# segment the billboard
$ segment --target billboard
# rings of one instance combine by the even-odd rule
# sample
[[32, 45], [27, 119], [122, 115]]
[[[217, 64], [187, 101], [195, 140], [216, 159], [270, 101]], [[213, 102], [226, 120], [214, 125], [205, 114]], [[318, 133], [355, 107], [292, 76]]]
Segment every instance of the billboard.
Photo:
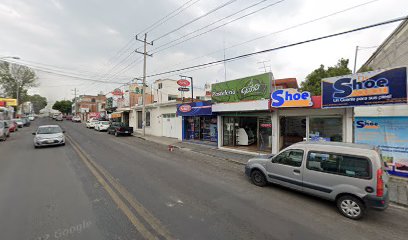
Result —
[[388, 164], [388, 172], [391, 174], [401, 176], [408, 177], [408, 117], [356, 117], [354, 125], [355, 133], [355, 142], [369, 144], [377, 146], [381, 149], [383, 160]]
[[398, 68], [394, 68], [374, 71], [323, 79], [321, 83], [322, 95], [322, 108], [332, 108], [345, 107], [364, 106], [390, 104], [407, 103], [407, 67], [400, 67]]
[[0, 98], [0, 102], [5, 102], [6, 104], [6, 106], [17, 106], [17, 99], [5, 98]]
[[228, 102], [235, 102], [256, 100], [269, 99], [271, 91], [271, 78], [270, 73], [262, 74], [239, 79], [218, 83], [212, 84], [212, 88], [211, 92], [212, 96], [212, 101], [217, 103]]
[[177, 105], [177, 116], [195, 116], [208, 115], [212, 115], [212, 113], [211, 102], [207, 101], [205, 102], [196, 102], [180, 104]]

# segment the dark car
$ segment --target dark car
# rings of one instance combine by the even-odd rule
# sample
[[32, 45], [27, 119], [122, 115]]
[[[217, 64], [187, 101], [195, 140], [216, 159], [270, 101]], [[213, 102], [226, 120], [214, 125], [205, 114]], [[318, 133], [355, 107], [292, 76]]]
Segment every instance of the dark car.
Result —
[[25, 117], [22, 117], [21, 120], [23, 121], [23, 125], [26, 127], [29, 127], [30, 125], [31, 124], [29, 119]]
[[129, 136], [133, 134], [133, 127], [130, 127], [124, 123], [120, 122], [112, 122], [107, 130], [108, 135], [109, 134], [113, 134], [116, 136], [123, 135], [127, 135]]

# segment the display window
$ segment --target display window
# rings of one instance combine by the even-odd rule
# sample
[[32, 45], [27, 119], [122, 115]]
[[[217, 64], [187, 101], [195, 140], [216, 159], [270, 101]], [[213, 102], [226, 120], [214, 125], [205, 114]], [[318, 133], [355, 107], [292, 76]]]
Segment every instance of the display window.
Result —
[[228, 147], [238, 148], [242, 150], [257, 152], [262, 151], [270, 153], [272, 149], [272, 126], [271, 117], [269, 116], [256, 117], [252, 116], [244, 117], [237, 117], [223, 116], [223, 146]]
[[343, 120], [342, 116], [284, 116], [280, 118], [280, 128], [279, 149], [285, 148], [295, 143], [303, 141], [324, 141], [343, 142]]
[[218, 139], [217, 134], [218, 134], [217, 129], [217, 117], [215, 116], [202, 116], [200, 117], [185, 117], [185, 129], [186, 133], [185, 138], [187, 140], [199, 140], [204, 141], [217, 142]]

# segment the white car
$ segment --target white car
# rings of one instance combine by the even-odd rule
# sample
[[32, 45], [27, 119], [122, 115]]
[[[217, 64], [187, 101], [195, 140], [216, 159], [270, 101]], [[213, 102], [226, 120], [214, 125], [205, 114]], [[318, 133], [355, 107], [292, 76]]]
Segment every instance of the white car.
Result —
[[44, 125], [38, 127], [37, 131], [32, 134], [35, 135], [33, 142], [34, 142], [34, 147], [37, 148], [43, 146], [61, 145], [65, 145], [65, 138], [64, 131], [57, 125]]
[[30, 121], [34, 121], [35, 119], [35, 117], [33, 115], [29, 115], [28, 118]]
[[107, 130], [109, 127], [109, 121], [98, 121], [95, 125], [94, 129], [98, 131], [107, 131]]
[[0, 121], [0, 139], [4, 141], [6, 141], [7, 137], [10, 135], [9, 128], [6, 122], [2, 121]]
[[96, 123], [100, 121], [97, 120], [95, 119], [91, 119], [86, 122], [86, 127], [89, 128], [94, 128]]
[[79, 116], [76, 116], [72, 117], [72, 122], [81, 122], [81, 118]]

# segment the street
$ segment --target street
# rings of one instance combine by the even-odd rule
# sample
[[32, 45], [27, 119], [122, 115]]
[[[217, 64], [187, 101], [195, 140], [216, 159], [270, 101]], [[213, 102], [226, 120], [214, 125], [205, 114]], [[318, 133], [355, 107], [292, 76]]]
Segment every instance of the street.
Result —
[[[0, 143], [0, 239], [38, 240], [57, 239], [243, 239], [407, 239], [408, 210], [402, 207], [391, 206], [384, 212], [370, 211], [362, 221], [354, 221], [341, 216], [333, 203], [273, 185], [262, 188], [254, 186], [244, 174], [243, 166], [227, 161], [177, 149], [173, 152], [168, 151], [167, 146], [155, 144], [136, 137], [117, 137], [85, 128], [84, 124], [67, 121], [56, 122], [49, 118], [37, 118], [30, 127], [20, 129], [6, 141]], [[59, 124], [66, 132], [67, 144], [63, 146], [34, 149], [32, 139], [36, 126], [45, 124]]]

